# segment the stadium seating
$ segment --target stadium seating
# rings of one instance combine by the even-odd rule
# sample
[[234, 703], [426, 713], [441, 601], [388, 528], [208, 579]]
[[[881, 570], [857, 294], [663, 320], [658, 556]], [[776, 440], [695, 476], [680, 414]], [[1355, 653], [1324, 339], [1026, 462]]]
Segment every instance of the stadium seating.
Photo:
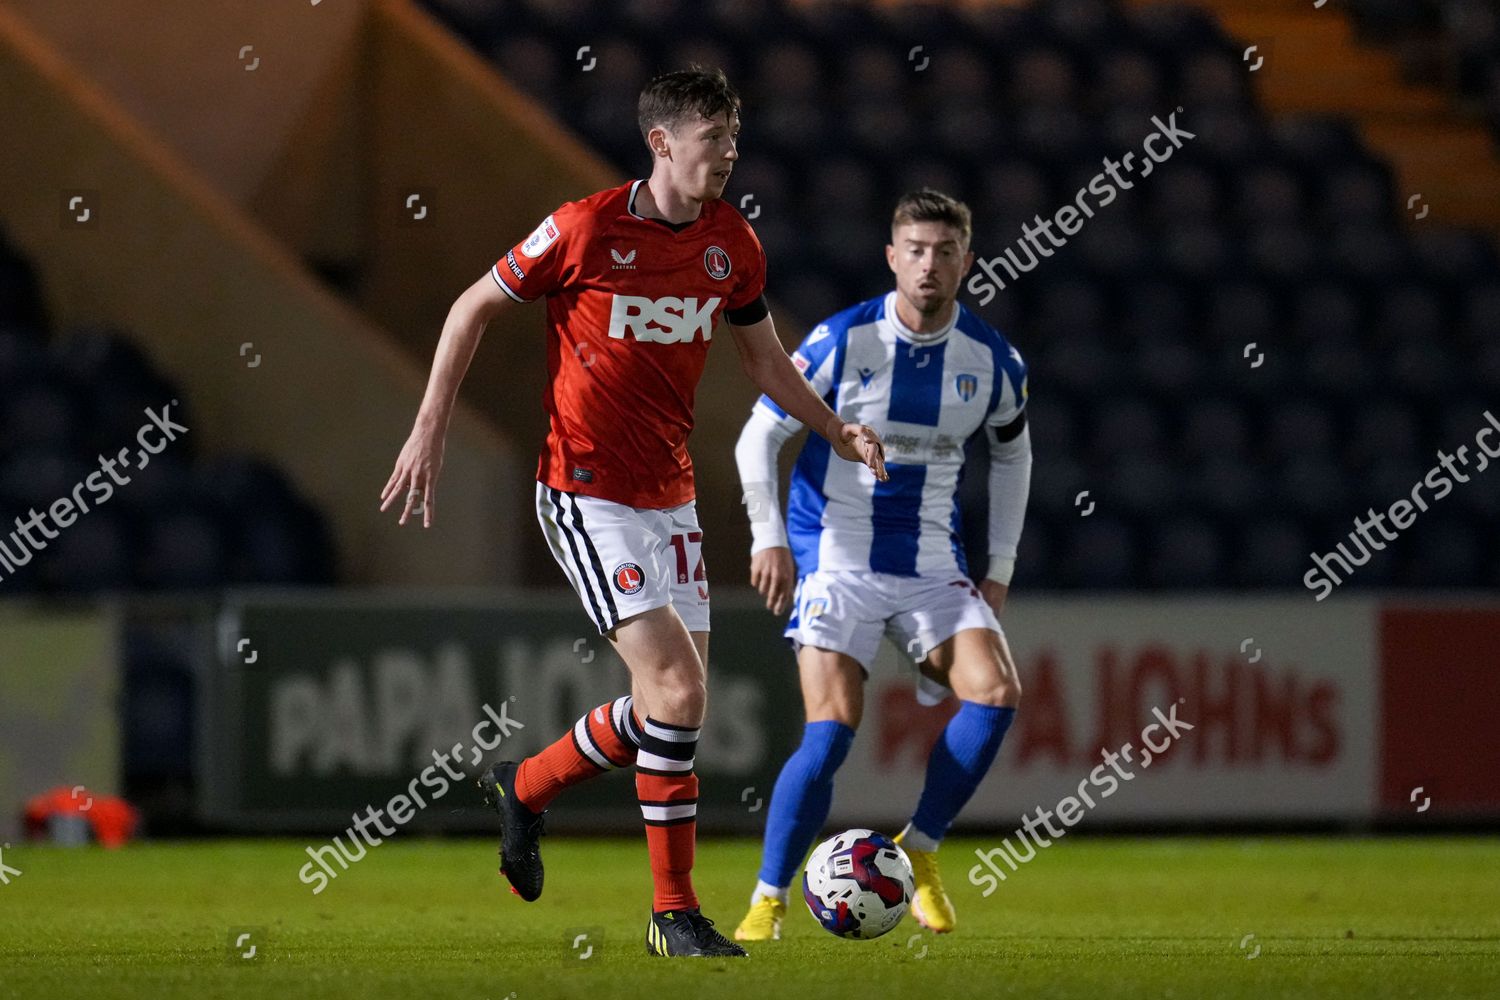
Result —
[[[1500, 268], [1487, 238], [1432, 221], [1407, 230], [1388, 166], [1369, 153], [1351, 124], [1321, 117], [1268, 118], [1257, 105], [1238, 49], [1205, 12], [1180, 3], [1137, 8], [1106, 0], [1050, 0], [977, 9], [869, 4], [642, 0], [591, 8], [586, 34], [566, 14], [581, 5], [560, 0], [517, 0], [501, 10], [474, 0], [423, 2], [551, 112], [631, 174], [643, 166], [632, 97], [649, 75], [697, 58], [724, 67], [745, 98], [743, 161], [731, 186], [768, 249], [771, 295], [804, 324], [889, 287], [882, 251], [890, 209], [902, 190], [929, 183], [962, 197], [975, 209], [975, 252], [995, 257], [1019, 238], [1021, 224], [1068, 203], [1110, 157], [1138, 148], [1159, 116], [1181, 107], [1180, 124], [1197, 135], [1171, 161], [1099, 213], [1073, 241], [982, 309], [1029, 358], [1038, 462], [1016, 584], [1031, 587], [1299, 587], [1310, 556], [1345, 536], [1354, 517], [1408, 493], [1444, 449], [1471, 439], [1500, 388]], [[1354, 578], [1354, 585], [1484, 586], [1500, 582], [1500, 551], [1491, 518], [1500, 476], [1442, 502], [1432, 543], [1404, 539]], [[1453, 19], [1486, 3], [1349, 0], [1367, 26], [1408, 17], [1414, 7]], [[1496, 31], [1465, 33], [1466, 49], [1493, 78]], [[966, 525], [971, 553], [983, 544], [983, 511], [970, 503]], [[1074, 497], [1087, 488], [1100, 509], [1084, 521]], [[598, 63], [586, 72], [574, 55], [587, 44]]]
[[1447, 86], [1460, 98], [1485, 112], [1498, 142], [1500, 142], [1500, 11], [1491, 0], [1347, 0], [1347, 5], [1365, 37], [1397, 47], [1407, 75], [1415, 80]]
[[[187, 591], [237, 584], [332, 584], [337, 577], [330, 533], [321, 516], [273, 467], [249, 457], [198, 458], [191, 430], [140, 467], [121, 473], [131, 480], [71, 525], [2, 582], [4, 593], [74, 594], [119, 591]], [[136, 432], [149, 421], [144, 411], [180, 401], [171, 411], [173, 421], [193, 427], [191, 404], [121, 332], [104, 329], [72, 329], [52, 338], [35, 275], [23, 257], [0, 236], [0, 526], [0, 537], [8, 540], [16, 519], [68, 496], [99, 468], [97, 456], [113, 457], [124, 447], [137, 452]]]

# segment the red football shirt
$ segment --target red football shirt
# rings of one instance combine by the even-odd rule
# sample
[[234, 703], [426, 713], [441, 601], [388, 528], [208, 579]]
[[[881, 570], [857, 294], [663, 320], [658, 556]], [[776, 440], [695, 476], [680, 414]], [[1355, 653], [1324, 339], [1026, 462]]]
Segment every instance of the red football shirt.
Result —
[[536, 471], [538, 480], [555, 489], [602, 498], [635, 507], [661, 509], [687, 502], [695, 496], [691, 461], [686, 446], [693, 423], [694, 398], [713, 331], [723, 310], [752, 305], [764, 292], [765, 255], [751, 227], [732, 206], [719, 199], [704, 204], [699, 218], [680, 227], [640, 216], [634, 210], [636, 191], [644, 181], [635, 181], [562, 206], [492, 267], [492, 276], [506, 293], [522, 303], [546, 297], [549, 383], [544, 400], [551, 427]]

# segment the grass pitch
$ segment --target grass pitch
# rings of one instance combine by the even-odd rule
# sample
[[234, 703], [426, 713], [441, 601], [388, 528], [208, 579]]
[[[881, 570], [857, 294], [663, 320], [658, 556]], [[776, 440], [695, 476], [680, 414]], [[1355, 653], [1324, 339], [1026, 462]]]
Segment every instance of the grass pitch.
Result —
[[[950, 840], [943, 852], [961, 926], [953, 936], [933, 937], [909, 919], [873, 943], [841, 940], [824, 933], [794, 896], [783, 941], [753, 946], [750, 961], [662, 960], [646, 956], [642, 937], [650, 890], [643, 839], [573, 840], [554, 836], [542, 842], [548, 868], [546, 894], [532, 905], [509, 894], [497, 873], [494, 841], [409, 839], [381, 845], [316, 896], [296, 876], [306, 857], [300, 840], [141, 844], [118, 852], [15, 846], [2, 859], [23, 874], [0, 886], [0, 996], [32, 998], [307, 997], [497, 1000], [839, 997], [1087, 997], [1492, 997], [1500, 994], [1500, 842], [1493, 838], [1343, 839], [1257, 838], [1069, 839], [1040, 854], [986, 899], [964, 877], [980, 840]], [[730, 933], [743, 913], [759, 859], [755, 841], [705, 838], [696, 875], [705, 911]]]

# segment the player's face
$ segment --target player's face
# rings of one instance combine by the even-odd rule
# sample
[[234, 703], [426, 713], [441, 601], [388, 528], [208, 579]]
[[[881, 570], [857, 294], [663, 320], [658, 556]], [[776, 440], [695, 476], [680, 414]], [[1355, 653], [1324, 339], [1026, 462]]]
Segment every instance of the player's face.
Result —
[[711, 118], [699, 118], [696, 123], [679, 125], [675, 133], [669, 133], [673, 179], [676, 186], [688, 196], [700, 201], [716, 199], [722, 196], [737, 158], [737, 140], [740, 129], [739, 115], [726, 112]]
[[888, 263], [896, 278], [898, 293], [924, 316], [947, 312], [956, 297], [961, 280], [973, 263], [974, 256], [961, 241], [961, 233], [951, 225], [939, 222], [912, 222], [893, 228], [892, 242], [887, 248]]

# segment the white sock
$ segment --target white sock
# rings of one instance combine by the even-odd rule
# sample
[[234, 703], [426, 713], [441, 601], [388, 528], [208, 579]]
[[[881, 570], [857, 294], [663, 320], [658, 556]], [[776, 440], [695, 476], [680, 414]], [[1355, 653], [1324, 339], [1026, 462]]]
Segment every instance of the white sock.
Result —
[[758, 880], [755, 889], [752, 894], [751, 902], [752, 906], [762, 897], [776, 899], [784, 904], [788, 901], [789, 887], [777, 887]]
[[940, 843], [914, 827], [909, 822], [900, 834], [900, 846], [906, 847], [925, 852], [937, 852]]

